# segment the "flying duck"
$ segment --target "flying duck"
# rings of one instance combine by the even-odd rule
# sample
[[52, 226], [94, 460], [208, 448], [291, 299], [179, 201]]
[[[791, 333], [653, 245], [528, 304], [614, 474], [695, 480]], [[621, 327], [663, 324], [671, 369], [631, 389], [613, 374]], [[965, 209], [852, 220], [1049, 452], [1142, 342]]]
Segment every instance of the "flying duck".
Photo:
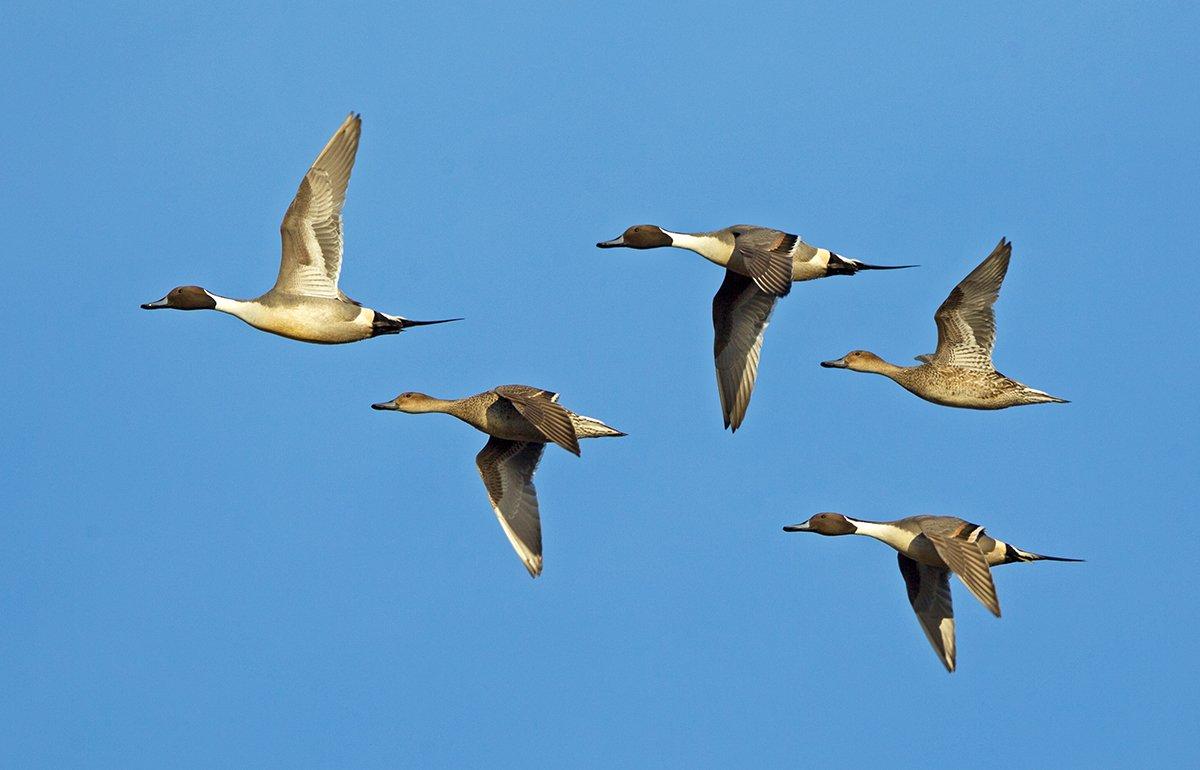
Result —
[[935, 353], [917, 356], [920, 365], [904, 367], [892, 364], [866, 350], [855, 350], [839, 359], [821, 362], [821, 366], [880, 374], [891, 379], [922, 399], [945, 406], [989, 410], [1039, 403], [1068, 403], [1065, 399], [1031, 388], [996, 371], [992, 362], [995, 334], [994, 305], [1010, 262], [1012, 244], [1003, 238], [990, 255], [957, 285], [934, 314], [939, 336]]
[[268, 292], [252, 300], [229, 299], [192, 285], [176, 287], [160, 300], [141, 305], [142, 309], [215, 310], [235, 316], [257, 329], [300, 341], [328, 344], [349, 343], [381, 335], [398, 333], [410, 327], [460, 320], [417, 321], [367, 308], [347, 296], [338, 286], [343, 254], [343, 232], [342, 213], [347, 187], [359, 144], [361, 117], [352, 112], [330, 139], [300, 183], [298, 191], [281, 222], [282, 256], [277, 282]]
[[624, 247], [638, 249], [673, 247], [690, 250], [726, 269], [725, 279], [713, 299], [714, 351], [718, 387], [725, 427], [735, 432], [743, 421], [756, 379], [764, 333], [777, 299], [788, 294], [792, 283], [837, 275], [852, 275], [861, 270], [901, 269], [912, 265], [890, 266], [872, 265], [807, 244], [798, 236], [774, 229], [750, 225], [737, 225], [711, 232], [693, 233], [671, 232], [655, 225], [637, 225], [629, 228], [618, 238], [597, 243], [598, 248]]
[[493, 509], [507, 537], [531, 576], [536, 578], [542, 572], [543, 560], [539, 509], [533, 477], [547, 442], [555, 443], [575, 455], [580, 455], [579, 439], [627, 435], [595, 419], [576, 414], [559, 405], [557, 393], [525, 385], [502, 385], [475, 395], [458, 399], [440, 399], [416, 392], [405, 392], [387, 402], [373, 404], [371, 408], [412, 413], [443, 413], [452, 415], [491, 436], [475, 459]]
[[892, 521], [878, 522], [853, 519], [838, 513], [818, 513], [803, 523], [784, 527], [784, 532], [814, 532], [825, 536], [864, 535], [882, 541], [897, 551], [900, 571], [905, 581], [909, 600], [925, 634], [946, 669], [952, 673], [956, 666], [955, 629], [949, 575], [955, 572], [975, 597], [997, 617], [1002, 614], [989, 567], [1004, 564], [1045, 560], [1075, 562], [1082, 560], [1031, 553], [986, 535], [984, 527], [950, 516], [917, 515]]

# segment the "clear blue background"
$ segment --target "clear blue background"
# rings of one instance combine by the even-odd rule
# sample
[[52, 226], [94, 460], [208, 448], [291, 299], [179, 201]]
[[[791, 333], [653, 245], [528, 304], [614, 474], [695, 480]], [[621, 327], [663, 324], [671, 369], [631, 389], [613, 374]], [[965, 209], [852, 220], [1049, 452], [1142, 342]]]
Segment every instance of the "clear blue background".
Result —
[[[70, 9], [10, 3], [3, 33], [2, 209], [5, 240], [0, 637], [0, 761], [9, 766], [199, 767], [865, 765], [1081, 766], [1179, 763], [1196, 759], [1196, 323], [1200, 14], [1193, 5], [846, 4], [490, 4], [351, 7], [290, 3]], [[364, 136], [348, 197], [345, 289], [368, 304], [421, 319], [463, 315], [467, 321], [341, 347], [312, 346], [264, 335], [220, 314], [144, 313], [137, 306], [184, 282], [245, 298], [268, 288], [277, 270], [278, 223], [306, 167], [349, 109], [364, 113]], [[777, 308], [748, 422], [735, 437], [722, 431], [711, 360], [710, 302], [721, 271], [686, 251], [597, 251], [592, 244], [640, 221], [698, 231], [746, 221], [783, 228], [855, 258], [922, 268], [802, 284]], [[550, 447], [538, 477], [545, 533], [546, 574], [531, 582], [498, 528], [472, 463], [484, 437], [449, 417], [378, 414], [367, 406], [408, 388], [454, 397], [510, 381], [558, 389], [565, 404], [629, 431], [628, 439], [586, 442], [581, 460]], [[965, 516], [1022, 547], [1089, 562], [1007, 566], [995, 575], [1006, 616], [995, 621], [956, 583], [961, 670], [947, 676], [917, 628], [891, 551], [868, 540], [784, 535], [779, 528], [823, 509], [876, 519], [930, 512]], [[934, 348], [933, 309], [1003, 234], [1014, 241], [1014, 260], [999, 303], [998, 368], [1074, 403], [985, 413], [933, 407], [878, 377], [818, 369], [817, 361], [863, 346], [899, 362]]]

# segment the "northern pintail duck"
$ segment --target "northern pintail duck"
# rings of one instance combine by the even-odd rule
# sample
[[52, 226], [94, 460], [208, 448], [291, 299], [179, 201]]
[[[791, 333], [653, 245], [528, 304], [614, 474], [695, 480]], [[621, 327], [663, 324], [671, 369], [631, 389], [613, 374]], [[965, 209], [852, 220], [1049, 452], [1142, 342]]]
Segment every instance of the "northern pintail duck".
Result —
[[559, 405], [557, 393], [524, 385], [503, 385], [469, 397], [445, 400], [414, 392], [405, 392], [388, 402], [373, 404], [371, 408], [412, 413], [443, 413], [452, 415], [490, 436], [488, 441], [476, 457], [476, 462], [494, 511], [507, 537], [533, 578], [541, 574], [543, 563], [539, 508], [533, 478], [547, 442], [552, 442], [579, 456], [579, 439], [627, 435], [595, 419], [576, 414]]
[[361, 118], [352, 112], [337, 130], [304, 177], [281, 223], [282, 257], [277, 281], [271, 290], [254, 299], [240, 300], [219, 296], [198, 286], [179, 286], [162, 299], [141, 305], [143, 309], [215, 310], [235, 316], [255, 328], [289, 338], [314, 343], [335, 344], [353, 342], [385, 334], [396, 334], [409, 327], [457, 320], [417, 321], [367, 308], [347, 296], [338, 286], [343, 254], [342, 209], [360, 138]]
[[792, 283], [837, 275], [852, 275], [861, 270], [898, 269], [911, 266], [886, 266], [872, 265], [807, 244], [798, 236], [774, 229], [750, 225], [737, 225], [711, 232], [691, 233], [673, 232], [654, 225], [637, 225], [627, 229], [620, 237], [596, 244], [601, 248], [649, 249], [669, 246], [690, 250], [726, 269], [725, 279], [713, 299], [714, 350], [718, 387], [725, 427], [735, 432], [742, 423], [755, 383], [764, 333], [777, 299], [788, 294]]
[[877, 522], [853, 519], [838, 513], [818, 513], [801, 524], [783, 527], [785, 532], [814, 532], [825, 536], [864, 535], [882, 541], [897, 551], [900, 571], [905, 581], [909, 600], [925, 634], [947, 670], [953, 672], [956, 666], [955, 628], [949, 577], [951, 572], [956, 573], [970, 591], [997, 617], [1001, 615], [990, 567], [1004, 564], [1045, 560], [1075, 562], [1082, 560], [1031, 553], [987, 535], [984, 527], [950, 516], [918, 515], [893, 521]]
[[904, 367], [892, 364], [869, 351], [855, 350], [839, 359], [821, 362], [821, 366], [880, 374], [891, 379], [922, 399], [945, 406], [976, 409], [999, 409], [1021, 405], [1044, 403], [1068, 403], [1064, 400], [1027, 386], [996, 371], [992, 362], [995, 333], [994, 305], [1010, 261], [1012, 244], [1003, 238], [990, 255], [957, 285], [934, 314], [939, 336], [935, 353], [916, 356], [921, 365]]

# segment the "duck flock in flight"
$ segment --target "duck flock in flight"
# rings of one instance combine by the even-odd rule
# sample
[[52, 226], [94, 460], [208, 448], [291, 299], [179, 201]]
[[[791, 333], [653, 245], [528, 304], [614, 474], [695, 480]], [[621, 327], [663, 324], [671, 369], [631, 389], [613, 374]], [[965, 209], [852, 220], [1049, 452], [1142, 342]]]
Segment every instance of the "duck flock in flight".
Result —
[[[235, 316], [258, 330], [310, 343], [341, 344], [462, 319], [419, 321], [369, 308], [347, 296], [338, 285], [344, 253], [342, 211], [361, 133], [361, 117], [351, 112], [305, 174], [281, 224], [282, 256], [275, 286], [257, 298], [241, 300], [224, 297], [194, 285], [179, 286], [143, 309], [214, 310]], [[719, 398], [725, 427], [735, 432], [744, 421], [757, 377], [764, 334], [777, 300], [789, 294], [793, 283], [865, 271], [903, 269], [912, 265], [871, 265], [807, 243], [794, 234], [762, 226], [738, 225], [708, 232], [676, 232], [644, 223], [627, 228], [619, 237], [595, 244], [601, 248], [649, 249], [671, 247], [692, 251], [726, 270], [713, 301], [714, 353]], [[579, 439], [627, 435], [595, 418], [581, 416], [560, 405], [558, 392], [510, 383], [462, 398], [442, 399], [410, 391], [373, 406], [376, 410], [450, 414], [489, 436], [475, 460], [489, 500], [502, 529], [531, 576], [538, 577], [543, 567], [540, 515], [533, 477], [547, 443], [580, 455]], [[1032, 404], [1067, 402], [1001, 374], [991, 362], [996, 334], [994, 306], [1011, 259], [1012, 245], [1005, 239], [955, 287], [934, 314], [938, 337], [934, 353], [916, 356], [917, 366], [897, 366], [866, 350], [855, 350], [820, 366], [884, 375], [923, 400], [949, 407], [992, 410]], [[783, 530], [833, 536], [858, 534], [879, 540], [896, 550], [909, 601], [928, 640], [948, 672], [956, 669], [955, 630], [949, 575], [955, 573], [975, 597], [996, 616], [1001, 615], [990, 567], [1016, 562], [1080, 560], [1034, 554], [989, 536], [983, 527], [952, 516], [917, 515], [878, 523], [826, 511]]]

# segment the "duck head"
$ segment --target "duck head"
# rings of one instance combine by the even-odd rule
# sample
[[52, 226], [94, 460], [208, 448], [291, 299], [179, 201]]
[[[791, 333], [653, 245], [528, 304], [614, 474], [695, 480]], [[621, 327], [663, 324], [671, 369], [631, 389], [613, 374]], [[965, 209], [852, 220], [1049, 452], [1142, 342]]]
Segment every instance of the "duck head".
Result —
[[649, 249], [669, 246], [673, 245], [672, 237], [656, 225], [642, 224], [627, 228], [622, 235], [614, 239], [597, 243], [598, 248], [611, 248], [624, 247], [638, 249]]
[[417, 392], [403, 392], [390, 401], [372, 404], [372, 409], [386, 411], [398, 411], [408, 413], [421, 413], [437, 411], [441, 401], [423, 393]]
[[827, 536], [854, 534], [857, 530], [854, 524], [841, 514], [832, 512], [822, 512], [814, 515], [804, 522], [796, 525], [791, 525], [783, 527], [784, 532], [812, 532]]
[[163, 309], [195, 310], [204, 309], [215, 309], [217, 305], [216, 300], [204, 289], [198, 286], [189, 285], [173, 288], [163, 299], [143, 304], [139, 307], [146, 310]]
[[889, 366], [885, 361], [875, 354], [864, 350], [855, 350], [838, 359], [820, 362], [821, 366], [827, 368], [841, 368], [864, 372], [877, 372]]

